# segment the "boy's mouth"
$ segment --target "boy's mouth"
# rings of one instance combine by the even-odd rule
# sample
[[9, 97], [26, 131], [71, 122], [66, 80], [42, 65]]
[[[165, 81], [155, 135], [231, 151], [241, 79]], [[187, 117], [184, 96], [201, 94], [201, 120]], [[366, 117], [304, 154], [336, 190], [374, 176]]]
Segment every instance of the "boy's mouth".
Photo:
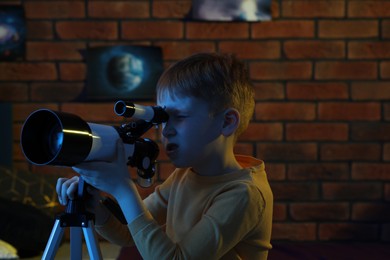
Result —
[[177, 144], [173, 143], [168, 143], [165, 148], [166, 152], [169, 154], [173, 153], [174, 152], [178, 149], [179, 146]]

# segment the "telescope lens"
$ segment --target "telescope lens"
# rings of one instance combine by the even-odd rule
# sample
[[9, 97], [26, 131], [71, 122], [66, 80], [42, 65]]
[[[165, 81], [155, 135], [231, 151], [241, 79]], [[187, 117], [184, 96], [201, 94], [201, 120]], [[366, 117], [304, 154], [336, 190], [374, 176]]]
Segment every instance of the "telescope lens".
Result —
[[34, 112], [28, 117], [22, 129], [21, 140], [22, 151], [29, 162], [39, 165], [44, 165], [48, 164], [53, 165], [72, 166], [85, 160], [89, 154], [92, 146], [92, 139], [91, 130], [87, 122], [83, 121], [80, 117], [71, 114], [53, 111], [45, 109], [41, 109]]
[[48, 150], [51, 155], [52, 156], [56, 156], [61, 149], [63, 142], [64, 136], [61, 127], [58, 125], [57, 125], [51, 129], [49, 134], [48, 137], [47, 144]]

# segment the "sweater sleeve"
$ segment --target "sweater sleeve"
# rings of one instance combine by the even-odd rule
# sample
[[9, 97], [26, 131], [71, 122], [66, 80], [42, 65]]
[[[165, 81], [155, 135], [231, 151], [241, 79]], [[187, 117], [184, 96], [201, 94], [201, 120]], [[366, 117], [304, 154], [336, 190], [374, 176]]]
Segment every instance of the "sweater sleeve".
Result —
[[119, 220], [112, 215], [111, 214], [105, 224], [101, 225], [96, 225], [95, 228], [96, 232], [111, 243], [122, 246], [126, 246], [133, 245], [134, 243], [130, 233], [126, 225], [122, 224]]
[[149, 212], [141, 215], [128, 225], [136, 245], [142, 256], [146, 259], [218, 259], [234, 248], [259, 222], [261, 218], [261, 212], [264, 207], [264, 201], [260, 192], [255, 186], [245, 182], [241, 182], [229, 185], [215, 195], [213, 199], [205, 210], [199, 221], [192, 228], [181, 241], [172, 241], [161, 228]]
[[[170, 187], [172, 183], [172, 178], [170, 175], [164, 183], [156, 187], [155, 191], [146, 198], [144, 200], [145, 205], [149, 213], [151, 218], [157, 221], [158, 225], [163, 226], [165, 223], [166, 217], [166, 213], [168, 200]], [[95, 226], [97, 233], [110, 242], [117, 245], [124, 246], [134, 245], [134, 242], [128, 228], [112, 215], [111, 214], [107, 221], [103, 225]]]

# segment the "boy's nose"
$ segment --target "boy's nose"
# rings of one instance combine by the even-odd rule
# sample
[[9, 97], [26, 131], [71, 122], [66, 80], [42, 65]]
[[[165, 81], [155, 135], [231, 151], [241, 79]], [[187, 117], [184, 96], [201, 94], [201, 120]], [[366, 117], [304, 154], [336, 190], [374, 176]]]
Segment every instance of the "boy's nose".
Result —
[[176, 131], [172, 125], [167, 122], [163, 125], [162, 134], [164, 137], [168, 137], [172, 136], [176, 134]]

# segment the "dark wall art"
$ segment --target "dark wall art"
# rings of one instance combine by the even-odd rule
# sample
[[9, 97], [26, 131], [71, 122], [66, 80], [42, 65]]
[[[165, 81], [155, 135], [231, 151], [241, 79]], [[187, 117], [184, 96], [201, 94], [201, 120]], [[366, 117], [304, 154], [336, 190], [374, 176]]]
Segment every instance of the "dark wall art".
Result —
[[86, 53], [87, 65], [87, 100], [116, 100], [121, 98], [126, 99], [153, 99], [155, 96], [155, 87], [158, 80], [163, 71], [163, 65], [162, 50], [158, 47], [136, 46], [111, 46], [107, 47], [98, 47], [88, 49]]
[[17, 60], [23, 58], [25, 53], [25, 46], [26, 32], [25, 23], [24, 8], [17, 6], [0, 6], [0, 60]]
[[266, 21], [271, 20], [271, 0], [201, 0], [192, 0], [192, 8], [189, 15], [189, 18], [194, 20], [217, 21], [247, 21], [251, 22], [260, 21]]

